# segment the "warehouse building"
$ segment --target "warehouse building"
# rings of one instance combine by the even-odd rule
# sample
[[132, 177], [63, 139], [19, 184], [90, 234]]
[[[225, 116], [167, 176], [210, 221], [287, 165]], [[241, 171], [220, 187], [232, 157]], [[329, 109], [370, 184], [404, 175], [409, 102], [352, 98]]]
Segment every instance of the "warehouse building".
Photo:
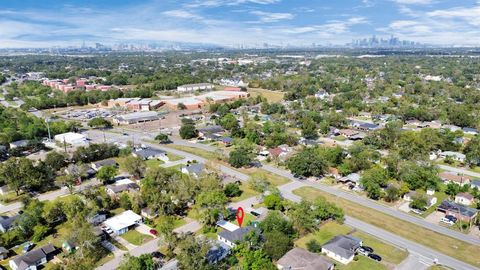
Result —
[[199, 84], [192, 84], [182, 85], [177, 87], [177, 91], [182, 92], [189, 92], [198, 91], [213, 90], [215, 86], [209, 83], [201, 83]]
[[75, 146], [80, 146], [88, 144], [88, 141], [85, 135], [78, 133], [69, 132], [67, 133], [59, 134], [54, 136], [54, 140], [59, 143], [64, 143]]
[[160, 119], [157, 112], [151, 111], [147, 111], [145, 112], [137, 112], [123, 115], [119, 115], [115, 117], [114, 116], [113, 122], [116, 124], [126, 124], [124, 125], [133, 124], [155, 121]]

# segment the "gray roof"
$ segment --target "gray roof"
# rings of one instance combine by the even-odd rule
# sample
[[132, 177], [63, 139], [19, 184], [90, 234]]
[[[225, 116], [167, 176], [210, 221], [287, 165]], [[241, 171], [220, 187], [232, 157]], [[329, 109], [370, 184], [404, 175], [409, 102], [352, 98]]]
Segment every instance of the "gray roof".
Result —
[[56, 251], [55, 247], [51, 244], [49, 244], [44, 246], [26, 253], [15, 258], [13, 260], [17, 266], [17, 270], [24, 270], [28, 268], [28, 267], [32, 265], [36, 265], [36, 263], [45, 257]]
[[208, 262], [210, 263], [214, 263], [219, 261], [226, 257], [230, 252], [231, 248], [225, 244], [219, 241], [217, 241], [207, 253], [206, 256]]
[[19, 216], [20, 215], [15, 215], [17, 216], [10, 216], [12, 217], [4, 216], [0, 216], [0, 223], [1, 227], [5, 230], [7, 230], [11, 227], [13, 223]]
[[122, 115], [116, 116], [116, 119], [123, 121], [134, 122], [139, 121], [158, 120], [159, 118], [158, 113], [154, 111], [148, 111], [144, 112], [138, 112]]
[[294, 248], [288, 252], [281, 258], [278, 260], [277, 264], [283, 267], [282, 269], [291, 270], [289, 269], [300, 270], [326, 270], [330, 269], [333, 265], [333, 263], [319, 255], [300, 248]]
[[251, 231], [256, 230], [256, 228], [249, 226], [245, 227], [243, 227], [239, 228], [234, 231], [231, 231], [225, 230], [219, 233], [219, 236], [233, 243], [238, 241], [239, 242], [244, 240], [245, 235], [249, 233]]
[[478, 213], [478, 210], [473, 208], [468, 207], [461, 204], [460, 204], [446, 200], [444, 200], [437, 208], [437, 209], [459, 213], [463, 216], [467, 217], [472, 218]]
[[322, 249], [325, 249], [335, 253], [335, 254], [339, 255], [343, 258], [349, 258], [354, 255], [356, 250], [361, 246], [361, 240], [352, 236], [346, 235], [339, 235], [337, 236], [336, 236], [332, 239], [322, 246]]
[[480, 188], [480, 179], [475, 179], [471, 181], [471, 186], [475, 186]]
[[115, 193], [120, 193], [124, 191], [131, 190], [136, 190], [140, 189], [139, 185], [135, 183], [128, 183], [130, 184], [114, 185], [110, 185], [106, 186], [106, 189], [108, 189], [114, 192]]
[[145, 148], [147, 149], [142, 149], [134, 152], [135, 154], [136, 155], [144, 159], [151, 158], [149, 157], [154, 157], [165, 154], [166, 152], [161, 150], [150, 148]]
[[113, 159], [105, 159], [107, 160], [103, 160], [95, 162], [94, 161], [94, 165], [98, 168], [98, 167], [107, 166], [116, 166], [117, 164], [117, 162]]
[[214, 126], [209, 126], [202, 128], [198, 129], [198, 131], [204, 134], [209, 133], [211, 134], [216, 133], [224, 132], [225, 131], [222, 127], [217, 125], [212, 125]]
[[202, 173], [204, 169], [204, 164], [200, 163], [191, 163], [193, 164], [189, 164], [186, 166], [182, 168], [185, 168], [188, 172], [190, 174], [194, 174], [198, 175]]

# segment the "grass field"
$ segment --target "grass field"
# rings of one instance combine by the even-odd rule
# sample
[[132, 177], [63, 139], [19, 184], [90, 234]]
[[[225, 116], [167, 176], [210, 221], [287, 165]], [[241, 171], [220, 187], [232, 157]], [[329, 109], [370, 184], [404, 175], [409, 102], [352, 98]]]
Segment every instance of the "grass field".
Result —
[[248, 90], [248, 94], [249, 92], [253, 98], [254, 97], [261, 95], [266, 98], [269, 102], [278, 102], [282, 101], [284, 97], [284, 93], [279, 91], [275, 91], [258, 88], [249, 88]]
[[346, 214], [348, 215], [405, 238], [426, 246], [450, 256], [471, 264], [480, 268], [480, 257], [473, 254], [480, 254], [480, 246], [473, 245], [432, 231], [413, 224], [379, 212], [369, 208], [361, 206], [351, 202], [320, 191], [311, 187], [303, 187], [292, 192], [308, 200], [313, 200], [319, 196], [322, 196], [342, 207]]
[[164, 164], [164, 162], [160, 160], [156, 159], [150, 159], [152, 160], [147, 160], [146, 163], [148, 169], [152, 169], [160, 167], [160, 165]]
[[171, 145], [167, 145], [167, 147], [190, 153], [204, 158], [210, 160], [216, 160], [217, 158], [216, 154], [212, 152], [210, 152], [200, 149], [192, 147], [178, 145], [170, 144]]
[[137, 246], [141, 245], [146, 242], [147, 242], [152, 239], [153, 239], [153, 237], [148, 235], [143, 234], [135, 230], [130, 230], [124, 234], [121, 235], [122, 238], [126, 240], [130, 243]]
[[320, 227], [318, 231], [309, 234], [295, 241], [295, 245], [302, 248], [307, 249], [306, 245], [310, 240], [314, 239], [322, 245], [330, 240], [337, 235], [345, 234], [349, 234], [353, 229], [349, 227], [335, 222], [327, 222]]
[[382, 264], [379, 263], [373, 260], [363, 256], [357, 256], [358, 260], [357, 261], [353, 261], [347, 265], [346, 266], [342, 265], [339, 262], [336, 266], [335, 269], [340, 270], [387, 270], [388, 268]]
[[375, 254], [379, 254], [382, 258], [384, 260], [393, 264], [398, 264], [404, 260], [408, 256], [408, 252], [404, 250], [391, 245], [387, 244], [372, 236], [362, 232], [358, 231], [352, 234], [352, 235], [363, 240], [363, 244], [366, 246], [371, 246], [374, 250]]
[[241, 191], [242, 189], [242, 193], [240, 196], [232, 198], [231, 201], [234, 202], [238, 202], [254, 196], [261, 194], [256, 191], [250, 188], [251, 187], [247, 184], [249, 183], [242, 183], [240, 186]]

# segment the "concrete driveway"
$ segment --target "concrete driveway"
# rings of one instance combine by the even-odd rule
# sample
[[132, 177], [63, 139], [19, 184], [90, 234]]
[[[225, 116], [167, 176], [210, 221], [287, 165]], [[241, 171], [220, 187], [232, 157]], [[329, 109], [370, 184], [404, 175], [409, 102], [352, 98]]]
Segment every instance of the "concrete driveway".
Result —
[[158, 237], [150, 233], [150, 229], [151, 230], [153, 229], [145, 224], [139, 224], [139, 225], [135, 227], [135, 230], [142, 234], [153, 236], [154, 238]]

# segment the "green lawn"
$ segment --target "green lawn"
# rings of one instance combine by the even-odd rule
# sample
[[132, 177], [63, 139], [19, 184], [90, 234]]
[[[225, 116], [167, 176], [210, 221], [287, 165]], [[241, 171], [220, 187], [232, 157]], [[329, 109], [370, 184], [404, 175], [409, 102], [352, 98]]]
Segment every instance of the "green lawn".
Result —
[[[250, 222], [255, 221], [256, 217], [249, 213], [245, 213], [245, 214], [242, 225], [244, 227], [248, 225], [249, 223]], [[238, 226], [239, 225], [236, 219], [235, 220], [230, 223], [232, 223]]]
[[238, 202], [254, 196], [261, 195], [258, 192], [250, 188], [250, 187], [248, 183], [242, 183], [240, 186], [241, 191], [242, 189], [242, 193], [239, 197], [235, 197], [230, 200], [233, 202]]
[[132, 229], [133, 230], [130, 230], [126, 233], [121, 235], [121, 237], [131, 243], [131, 244], [139, 246], [146, 242], [147, 242], [152, 239], [153, 239], [153, 237], [148, 235], [142, 234], [137, 231]]
[[431, 266], [426, 270], [449, 270], [452, 268], [444, 267], [446, 266], [437, 265], [433, 265]]
[[345, 234], [349, 234], [353, 229], [349, 227], [335, 222], [327, 222], [320, 227], [316, 232], [309, 234], [295, 241], [295, 245], [302, 248], [306, 249], [306, 243], [313, 239], [314, 239], [323, 245], [334, 237], [338, 235]]
[[148, 169], [152, 169], [160, 167], [160, 165], [164, 164], [165, 163], [161, 160], [155, 159], [149, 159], [151, 160], [147, 160], [146, 163]]
[[434, 195], [437, 199], [437, 203], [428, 208], [427, 210], [423, 212], [421, 216], [425, 218], [426, 217], [435, 211], [436, 211], [437, 206], [442, 203], [442, 201], [448, 198], [448, 195], [446, 194], [442, 191], [436, 191]]
[[174, 154], [168, 153], [167, 154], [168, 159], [169, 157], [169, 161], [173, 161], [171, 162], [181, 160], [184, 158], [182, 157]]
[[204, 158], [212, 161], [217, 159], [217, 157], [215, 153], [192, 147], [177, 145], [171, 144], [165, 146], [167, 147], [190, 153]]
[[426, 246], [450, 256], [471, 264], [480, 268], [480, 261], [475, 254], [480, 254], [480, 246], [470, 244], [447, 236], [416, 225], [412, 223], [401, 220], [391, 216], [337, 197], [310, 187], [303, 187], [293, 191], [293, 193], [309, 200], [313, 200], [318, 197], [321, 196], [343, 208], [344, 212], [348, 215], [385, 230], [396, 234], [400, 236]]
[[125, 209], [118, 207], [120, 208], [118, 208], [111, 210], [110, 211], [112, 215], [117, 215], [125, 211]]
[[346, 141], [347, 139], [345, 136], [341, 135], [337, 136], [333, 137], [335, 138], [332, 138], [338, 141]]
[[366, 257], [362, 256], [357, 256], [358, 260], [356, 262], [355, 260], [345, 266], [338, 263], [337, 264], [335, 268], [335, 269], [340, 270], [388, 270], [388, 268], [382, 264]]
[[352, 234], [352, 235], [363, 240], [363, 243], [365, 246], [369, 246], [373, 248], [375, 253], [379, 255], [386, 261], [393, 264], [398, 264], [402, 262], [408, 255], [407, 251], [385, 243], [374, 237], [368, 234], [358, 231]]
[[280, 186], [286, 184], [290, 182], [290, 180], [284, 177], [280, 176], [276, 174], [271, 173], [262, 169], [255, 168], [254, 172], [249, 174], [252, 177], [263, 177], [274, 186]]
[[284, 92], [268, 90], [259, 88], [248, 88], [248, 92], [254, 98], [260, 95], [264, 97], [270, 102], [279, 102], [283, 100], [284, 96]]

